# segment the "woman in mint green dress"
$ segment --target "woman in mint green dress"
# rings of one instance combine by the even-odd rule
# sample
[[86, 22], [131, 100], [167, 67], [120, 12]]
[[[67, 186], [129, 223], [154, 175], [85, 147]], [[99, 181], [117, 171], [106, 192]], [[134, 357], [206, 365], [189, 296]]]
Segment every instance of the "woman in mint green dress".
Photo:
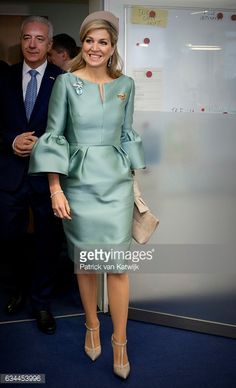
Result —
[[[48, 123], [46, 132], [38, 141], [33, 150], [30, 163], [30, 173], [48, 172], [52, 203], [54, 214], [62, 219], [71, 259], [76, 261], [81, 251], [88, 248], [92, 251], [102, 247], [116, 249], [129, 247], [132, 238], [133, 194], [133, 170], [145, 167], [141, 138], [132, 128], [134, 99], [134, 79], [122, 74], [119, 68], [119, 57], [117, 49], [118, 29], [118, 20], [111, 12], [101, 11], [90, 14], [82, 23], [80, 34], [83, 49], [72, 62], [70, 72], [59, 76], [55, 82], [49, 105]], [[128, 310], [129, 286], [128, 273], [108, 272], [108, 299], [113, 325], [112, 341], [114, 358], [113, 372], [120, 377], [127, 378], [130, 370], [126, 346], [126, 330]], [[97, 311], [97, 286], [95, 273], [83, 273], [77, 273], [81, 299], [85, 310], [86, 320], [85, 352], [94, 361], [101, 353], [101, 349]]]

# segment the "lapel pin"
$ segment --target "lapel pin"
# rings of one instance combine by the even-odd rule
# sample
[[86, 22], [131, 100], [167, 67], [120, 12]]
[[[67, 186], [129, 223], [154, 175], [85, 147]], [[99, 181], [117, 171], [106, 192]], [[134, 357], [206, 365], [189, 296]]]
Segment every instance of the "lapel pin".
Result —
[[121, 93], [117, 94], [118, 98], [120, 98], [121, 102], [122, 101], [126, 99], [126, 93]]
[[55, 78], [51, 76], [49, 78], [53, 80], [55, 80]]

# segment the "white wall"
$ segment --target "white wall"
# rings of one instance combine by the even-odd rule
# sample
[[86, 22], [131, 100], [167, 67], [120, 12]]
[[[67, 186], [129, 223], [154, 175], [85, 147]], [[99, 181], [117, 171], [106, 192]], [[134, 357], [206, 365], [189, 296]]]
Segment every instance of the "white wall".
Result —
[[103, 10], [104, 2], [103, 0], [90, 0], [89, 3], [89, 13], [91, 13], [97, 11]]

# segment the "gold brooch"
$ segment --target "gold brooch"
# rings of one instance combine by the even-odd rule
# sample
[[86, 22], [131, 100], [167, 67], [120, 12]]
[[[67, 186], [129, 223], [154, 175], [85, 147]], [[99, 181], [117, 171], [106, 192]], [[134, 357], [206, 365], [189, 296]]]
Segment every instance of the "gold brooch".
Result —
[[124, 101], [125, 100], [127, 95], [125, 94], [127, 93], [120, 93], [116, 95], [118, 96], [118, 98], [122, 101]]

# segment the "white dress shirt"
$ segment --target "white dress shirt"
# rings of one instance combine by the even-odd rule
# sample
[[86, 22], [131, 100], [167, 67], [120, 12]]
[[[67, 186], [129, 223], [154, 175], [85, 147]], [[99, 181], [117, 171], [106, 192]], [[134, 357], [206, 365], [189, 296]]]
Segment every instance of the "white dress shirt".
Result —
[[[22, 76], [22, 83], [23, 97], [25, 101], [25, 96], [28, 83], [30, 81], [31, 77], [29, 73], [28, 72], [32, 69], [26, 64], [25, 60], [23, 63]], [[42, 80], [47, 64], [47, 59], [44, 63], [34, 70], [37, 70], [38, 72], [37, 77], [36, 75], [37, 83], [37, 95], [40, 88]], [[12, 145], [13, 150], [15, 151], [15, 143], [17, 136], [16, 137], [13, 142]]]
[[[26, 64], [25, 60], [23, 64], [22, 77], [22, 83], [23, 97], [25, 101], [25, 96], [28, 83], [30, 81], [31, 77], [29, 73], [28, 72], [32, 69]], [[40, 88], [43, 76], [47, 65], [47, 61], [44, 62], [44, 63], [37, 68], [34, 69], [38, 71], [37, 77], [36, 75], [37, 83], [37, 95]]]

